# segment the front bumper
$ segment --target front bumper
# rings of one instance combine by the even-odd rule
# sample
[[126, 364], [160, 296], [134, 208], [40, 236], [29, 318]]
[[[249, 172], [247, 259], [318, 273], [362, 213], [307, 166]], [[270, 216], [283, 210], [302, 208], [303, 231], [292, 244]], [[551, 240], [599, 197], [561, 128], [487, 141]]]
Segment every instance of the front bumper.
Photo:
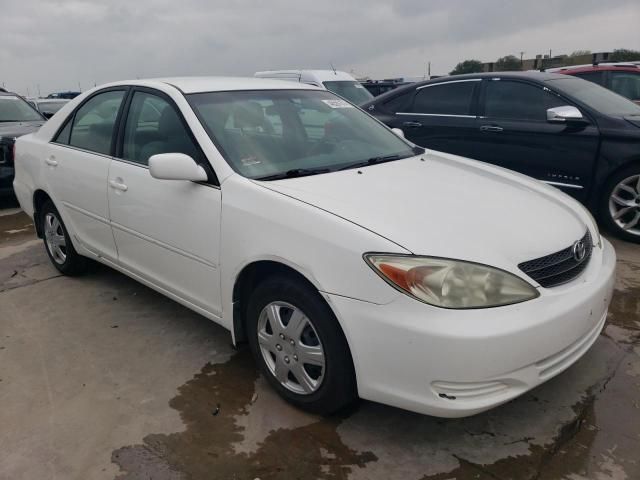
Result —
[[589, 265], [581, 276], [564, 286], [541, 290], [541, 296], [531, 301], [504, 307], [470, 310], [447, 310], [423, 304], [405, 295], [400, 295], [391, 303], [379, 305], [331, 294], [326, 295], [340, 321], [350, 346], [356, 370], [359, 394], [362, 398], [425, 414], [444, 417], [461, 417], [476, 414], [508, 401], [560, 373], [580, 358], [596, 340], [604, 325], [614, 283], [616, 257], [612, 245], [603, 238], [601, 248], [596, 248]]

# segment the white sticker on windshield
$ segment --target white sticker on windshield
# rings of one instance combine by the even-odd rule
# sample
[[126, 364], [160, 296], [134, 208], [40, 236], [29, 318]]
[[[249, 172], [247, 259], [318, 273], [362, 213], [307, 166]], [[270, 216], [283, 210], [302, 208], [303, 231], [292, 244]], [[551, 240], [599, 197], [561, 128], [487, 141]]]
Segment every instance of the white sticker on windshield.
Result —
[[323, 102], [330, 107], [335, 109], [340, 108], [353, 108], [353, 105], [350, 104], [344, 100], [338, 99], [334, 99], [330, 100], [322, 100], [322, 103]]

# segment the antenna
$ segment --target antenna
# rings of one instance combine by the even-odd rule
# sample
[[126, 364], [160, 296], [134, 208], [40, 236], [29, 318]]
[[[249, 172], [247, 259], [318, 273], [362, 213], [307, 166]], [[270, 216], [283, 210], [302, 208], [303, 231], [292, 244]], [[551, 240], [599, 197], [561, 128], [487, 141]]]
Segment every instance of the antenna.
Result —
[[332, 63], [331, 61], [330, 64], [330, 65], [334, 73], [334, 75], [338, 75], [337, 74], [336, 70]]

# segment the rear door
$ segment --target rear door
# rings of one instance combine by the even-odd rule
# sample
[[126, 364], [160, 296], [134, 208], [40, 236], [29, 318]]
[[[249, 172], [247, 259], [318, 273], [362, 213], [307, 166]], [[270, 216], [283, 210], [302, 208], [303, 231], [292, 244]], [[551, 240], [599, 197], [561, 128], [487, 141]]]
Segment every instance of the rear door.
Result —
[[476, 101], [481, 79], [465, 79], [424, 85], [416, 88], [412, 97], [403, 102], [398, 99], [397, 103], [391, 102], [387, 107], [396, 110], [390, 126], [400, 128], [404, 131], [406, 138], [418, 145], [431, 149], [459, 155], [473, 157], [472, 145], [469, 140], [475, 130], [476, 108]]
[[474, 136], [474, 158], [517, 171], [558, 187], [580, 200], [585, 200], [589, 189], [598, 147], [599, 132], [595, 124], [575, 125], [549, 123], [546, 118], [546, 109], [572, 104], [541, 84], [509, 78], [494, 77], [485, 81], [481, 101], [481, 115], [476, 121]]
[[51, 142], [47, 155], [43, 160], [45, 165], [49, 191], [71, 232], [82, 246], [95, 254], [113, 261], [117, 258], [115, 245], [109, 222], [107, 194], [107, 179], [114, 143], [114, 132], [117, 119], [122, 109], [127, 88], [117, 88], [97, 92], [77, 108]]
[[[109, 171], [108, 194], [111, 224], [118, 251], [118, 262], [127, 270], [205, 313], [217, 316], [221, 313], [220, 294], [219, 257], [221, 192], [213, 171], [178, 108], [170, 97], [156, 90], [136, 87], [127, 101], [126, 112], [121, 123], [117, 150]], [[148, 169], [149, 156], [162, 153], [183, 153], [190, 156], [204, 167], [211, 181], [201, 183], [173, 180], [159, 180], [152, 177]]]

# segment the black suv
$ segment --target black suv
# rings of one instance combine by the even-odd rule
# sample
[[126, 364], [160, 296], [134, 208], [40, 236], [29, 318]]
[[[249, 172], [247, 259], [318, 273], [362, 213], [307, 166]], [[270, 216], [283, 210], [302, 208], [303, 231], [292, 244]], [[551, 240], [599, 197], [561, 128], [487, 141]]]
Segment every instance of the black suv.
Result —
[[14, 163], [13, 165], [13, 147], [16, 137], [37, 131], [46, 119], [25, 100], [18, 95], [4, 92], [0, 92], [0, 196], [13, 194]]
[[640, 244], [640, 106], [596, 84], [566, 75], [536, 72], [493, 73], [461, 75], [413, 84], [384, 94], [360, 106], [390, 127], [402, 129], [409, 140], [423, 147], [476, 159], [521, 172], [561, 189], [586, 205], [612, 233], [621, 238]]

